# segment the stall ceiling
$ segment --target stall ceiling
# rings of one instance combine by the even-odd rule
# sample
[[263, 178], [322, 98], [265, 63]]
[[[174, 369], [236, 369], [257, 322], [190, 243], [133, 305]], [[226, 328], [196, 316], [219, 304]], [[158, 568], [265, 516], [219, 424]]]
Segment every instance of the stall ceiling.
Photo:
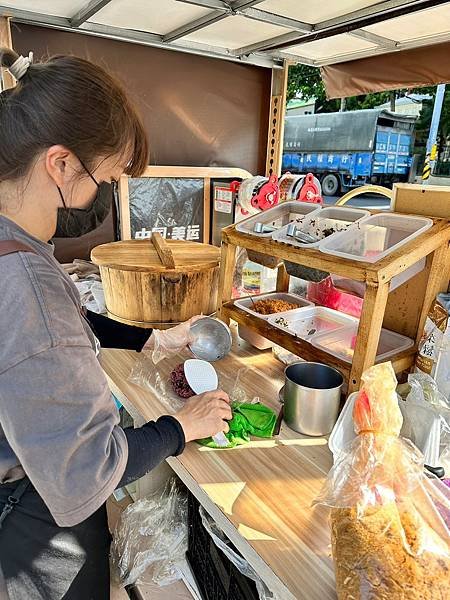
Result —
[[283, 0], [0, 0], [0, 14], [12, 16], [14, 21], [110, 38], [264, 66], [281, 66], [284, 60], [320, 66], [330, 65], [381, 54], [450, 41], [450, 1], [440, 0]]

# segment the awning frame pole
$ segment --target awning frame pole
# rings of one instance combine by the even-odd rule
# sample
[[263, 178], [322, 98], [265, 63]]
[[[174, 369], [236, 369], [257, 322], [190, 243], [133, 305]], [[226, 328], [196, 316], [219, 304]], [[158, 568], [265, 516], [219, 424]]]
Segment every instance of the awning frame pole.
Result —
[[437, 87], [433, 110], [432, 118], [426, 148], [426, 154], [422, 176], [422, 184], [427, 184], [436, 162], [437, 154], [437, 137], [444, 98], [445, 94], [446, 86], [445, 84], [439, 84]]

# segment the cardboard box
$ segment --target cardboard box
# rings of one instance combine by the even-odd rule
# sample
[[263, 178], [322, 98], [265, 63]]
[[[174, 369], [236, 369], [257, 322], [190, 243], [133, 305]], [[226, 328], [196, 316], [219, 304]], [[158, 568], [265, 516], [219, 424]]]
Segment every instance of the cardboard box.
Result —
[[450, 218], [450, 186], [425, 185], [398, 183], [393, 185], [393, 198], [391, 204], [391, 210], [399, 213], [414, 214], [442, 218]]

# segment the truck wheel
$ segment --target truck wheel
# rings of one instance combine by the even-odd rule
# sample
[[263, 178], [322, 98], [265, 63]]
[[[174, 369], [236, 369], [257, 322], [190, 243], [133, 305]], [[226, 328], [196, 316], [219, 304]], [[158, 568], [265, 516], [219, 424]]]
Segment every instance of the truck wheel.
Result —
[[337, 176], [333, 174], [328, 174], [323, 177], [321, 184], [322, 186], [322, 191], [325, 196], [333, 196], [337, 194], [341, 185]]

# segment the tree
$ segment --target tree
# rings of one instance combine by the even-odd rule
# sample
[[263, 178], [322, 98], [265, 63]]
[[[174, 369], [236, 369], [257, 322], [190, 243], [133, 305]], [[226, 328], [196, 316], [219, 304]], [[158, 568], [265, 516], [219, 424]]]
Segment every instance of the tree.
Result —
[[[416, 124], [416, 143], [414, 152], [421, 154], [423, 159], [425, 152], [425, 148], [430, 128], [436, 90], [436, 86], [426, 86], [408, 90], [404, 89], [400, 90], [374, 93], [351, 97], [346, 99], [346, 111], [373, 108], [392, 100], [393, 92], [398, 97], [413, 93], [426, 94], [432, 96], [431, 100], [425, 100], [419, 117]], [[300, 64], [289, 68], [288, 78], [287, 101], [299, 95], [305, 99], [316, 98], [315, 112], [337, 112], [340, 108], [340, 100], [328, 100], [321, 77], [319, 68]], [[450, 86], [448, 86], [444, 99], [438, 134], [438, 149], [440, 153], [446, 144], [449, 144], [450, 136]]]
[[[340, 105], [340, 100], [327, 100], [326, 94], [319, 70], [321, 69], [307, 65], [299, 64], [289, 68], [288, 78], [287, 101], [299, 95], [305, 99], [316, 98], [316, 112], [335, 112], [339, 111]], [[346, 105], [346, 110], [368, 109], [384, 103], [390, 101], [391, 92], [381, 92], [347, 98]]]

